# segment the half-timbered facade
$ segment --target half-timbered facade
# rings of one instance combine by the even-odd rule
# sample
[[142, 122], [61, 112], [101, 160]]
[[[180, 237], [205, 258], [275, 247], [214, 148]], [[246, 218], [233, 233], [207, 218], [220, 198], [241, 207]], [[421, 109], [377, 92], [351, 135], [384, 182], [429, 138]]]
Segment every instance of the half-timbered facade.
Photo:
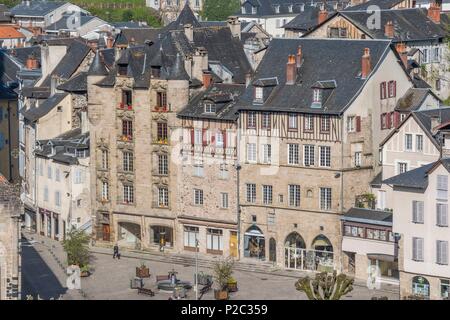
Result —
[[[397, 98], [381, 99], [378, 91], [382, 84], [390, 81], [394, 84], [399, 97], [413, 85], [388, 41], [289, 39], [272, 41], [256, 73], [254, 79], [243, 95], [238, 104], [240, 110], [238, 140], [240, 144], [238, 152], [238, 160], [242, 168], [240, 172], [240, 191], [242, 250], [245, 257], [269, 260], [287, 268], [314, 270], [341, 269], [341, 230], [340, 215], [361, 202], [369, 191], [369, 183], [378, 169], [378, 145], [390, 130], [381, 128], [380, 121], [383, 113], [393, 112]], [[287, 64], [279, 58], [286, 55], [288, 59]]]

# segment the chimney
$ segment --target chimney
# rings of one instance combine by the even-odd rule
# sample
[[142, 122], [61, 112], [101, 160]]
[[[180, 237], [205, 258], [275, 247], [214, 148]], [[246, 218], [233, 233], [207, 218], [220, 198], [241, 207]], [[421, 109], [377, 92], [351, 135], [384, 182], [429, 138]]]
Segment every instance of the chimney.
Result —
[[302, 61], [302, 49], [300, 45], [299, 45], [297, 50], [296, 59], [296, 63], [297, 69], [300, 68]]
[[437, 3], [433, 1], [430, 5], [429, 9], [428, 10], [428, 18], [432, 20], [434, 23], [439, 24], [440, 24], [440, 18], [441, 10], [441, 6]]
[[396, 44], [396, 50], [398, 53], [405, 68], [407, 69], [408, 67], [408, 61], [406, 45], [403, 43], [400, 43]]
[[325, 9], [321, 9], [318, 14], [318, 24], [320, 24], [324, 22], [328, 17], [328, 13], [326, 9], [324, 8]]
[[108, 36], [107, 39], [106, 43], [106, 47], [109, 49], [113, 48], [114, 40], [115, 39], [111, 36]]
[[286, 68], [286, 84], [291, 85], [295, 83], [296, 77], [296, 60], [295, 55], [289, 55], [288, 58], [288, 60]]
[[184, 24], [184, 29], [185, 35], [189, 42], [193, 42], [193, 26], [190, 24], [186, 24], [185, 26]]
[[50, 87], [50, 91], [52, 96], [53, 94], [57, 93], [57, 87], [59, 84], [59, 80], [57, 76], [52, 76], [51, 78]]
[[246, 73], [245, 76], [245, 84], [247, 88], [250, 85], [252, 77], [251, 73]]
[[385, 36], [388, 38], [393, 38], [394, 36], [394, 26], [392, 21], [388, 21], [385, 25]]
[[230, 29], [232, 36], [240, 39], [241, 37], [241, 23], [238, 17], [236, 16], [229, 16], [227, 20], [227, 24]]
[[134, 46], [136, 43], [136, 41], [134, 37], [131, 37], [130, 41], [129, 42], [129, 46]]
[[87, 113], [87, 108], [83, 108], [81, 111], [81, 130], [82, 134], [87, 133], [89, 130], [89, 125]]
[[432, 116], [431, 119], [431, 131], [434, 136], [437, 132], [436, 128], [441, 124], [441, 120], [440, 116]]
[[31, 55], [27, 58], [26, 63], [26, 68], [30, 70], [33, 70], [38, 69], [38, 63], [36, 57], [33, 55]]
[[370, 73], [371, 71], [371, 65], [370, 52], [369, 48], [365, 48], [364, 51], [364, 53], [362, 57], [361, 74], [361, 78], [364, 79], [366, 79]]
[[208, 70], [203, 70], [203, 88], [208, 88], [212, 83], [212, 75], [210, 71]]

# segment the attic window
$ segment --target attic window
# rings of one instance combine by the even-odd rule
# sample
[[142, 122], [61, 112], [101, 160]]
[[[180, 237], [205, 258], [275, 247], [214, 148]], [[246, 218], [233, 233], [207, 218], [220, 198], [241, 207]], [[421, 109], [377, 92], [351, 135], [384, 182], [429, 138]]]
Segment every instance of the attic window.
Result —
[[124, 76], [128, 75], [127, 74], [128, 69], [128, 65], [124, 64], [119, 64], [118, 67], [118, 74]]
[[263, 99], [263, 88], [261, 87], [256, 87], [255, 90], [255, 100], [262, 101]]
[[206, 102], [204, 106], [205, 110], [205, 113], [215, 113], [216, 111], [216, 106], [210, 102]]
[[257, 8], [256, 7], [252, 7], [252, 14], [256, 14], [257, 12]]
[[151, 73], [154, 78], [160, 78], [161, 70], [161, 68], [156, 66], [151, 68]]
[[281, 6], [277, 5], [275, 7], [275, 13], [280, 13], [280, 7]]
[[293, 5], [288, 5], [288, 9], [289, 13], [292, 13], [293, 11]]
[[246, 14], [246, 11], [245, 6], [242, 6], [241, 8], [241, 12], [242, 14]]
[[314, 89], [313, 92], [313, 103], [317, 103], [321, 104], [322, 98], [322, 90], [320, 89]]

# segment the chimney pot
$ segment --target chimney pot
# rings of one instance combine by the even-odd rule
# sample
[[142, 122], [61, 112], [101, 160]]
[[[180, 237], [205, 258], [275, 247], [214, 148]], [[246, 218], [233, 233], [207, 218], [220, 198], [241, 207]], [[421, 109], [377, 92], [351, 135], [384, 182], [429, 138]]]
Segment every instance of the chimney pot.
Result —
[[296, 79], [296, 60], [295, 55], [289, 55], [288, 58], [288, 60], [286, 68], [286, 84], [294, 84]]
[[385, 36], [388, 38], [393, 38], [394, 36], [394, 26], [392, 21], [388, 21], [385, 25]]
[[318, 24], [320, 24], [324, 22], [328, 17], [328, 13], [326, 9], [322, 9], [319, 11], [318, 18]]
[[405, 43], [399, 43], [397, 44], [396, 45], [396, 50], [398, 53], [405, 68], [408, 68], [408, 64], [407, 49]]
[[428, 16], [434, 23], [439, 24], [440, 24], [440, 21], [441, 7], [439, 4], [433, 1], [430, 5], [430, 6], [428, 10]]
[[113, 48], [114, 40], [112, 36], [108, 36], [107, 39], [106, 44], [108, 49], [109, 49]]
[[371, 63], [370, 50], [369, 48], [365, 48], [364, 51], [364, 53], [362, 57], [361, 70], [361, 77], [362, 79], [366, 79], [370, 73], [371, 71]]
[[203, 73], [203, 86], [204, 88], [208, 88], [212, 83], [212, 75], [210, 71], [208, 70], [204, 70]]
[[297, 50], [296, 60], [297, 68], [300, 68], [300, 66], [302, 62], [302, 49], [300, 45]]

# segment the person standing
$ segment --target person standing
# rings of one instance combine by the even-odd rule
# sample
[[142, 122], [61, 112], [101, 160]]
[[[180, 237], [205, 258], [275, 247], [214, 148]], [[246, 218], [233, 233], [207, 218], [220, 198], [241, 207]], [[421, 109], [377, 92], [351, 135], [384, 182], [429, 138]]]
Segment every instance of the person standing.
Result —
[[119, 247], [118, 247], [117, 243], [116, 243], [113, 248], [113, 258], [114, 260], [117, 256], [118, 259], [120, 259]]

